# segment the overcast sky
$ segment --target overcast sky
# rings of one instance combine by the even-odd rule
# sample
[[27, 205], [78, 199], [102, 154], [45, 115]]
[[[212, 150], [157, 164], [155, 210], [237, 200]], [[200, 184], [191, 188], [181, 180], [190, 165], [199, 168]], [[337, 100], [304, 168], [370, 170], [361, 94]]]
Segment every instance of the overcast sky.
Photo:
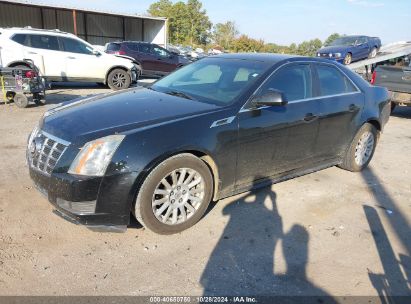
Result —
[[[213, 23], [224, 22], [228, 20], [234, 20], [241, 32], [256, 38], [260, 38], [266, 41], [281, 44], [299, 43], [305, 40], [316, 38], [323, 40], [334, 32], [349, 34], [361, 34], [380, 37], [384, 43], [388, 43], [403, 40], [411, 40], [411, 0], [251, 0], [202, 0], [203, 5]], [[90, 9], [106, 10], [118, 13], [122, 12], [143, 14], [154, 0], [123, 0], [119, 1], [111, 0], [53, 0], [43, 1], [33, 0], [28, 2], [54, 4], [66, 6]]]

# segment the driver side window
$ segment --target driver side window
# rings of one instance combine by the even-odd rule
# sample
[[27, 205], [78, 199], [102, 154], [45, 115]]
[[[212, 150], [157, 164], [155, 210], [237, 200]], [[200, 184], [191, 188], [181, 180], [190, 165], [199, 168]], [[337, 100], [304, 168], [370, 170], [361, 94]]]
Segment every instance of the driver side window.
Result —
[[169, 57], [170, 54], [164, 49], [158, 46], [153, 46], [152, 51], [153, 54], [160, 57]]
[[271, 89], [279, 90], [283, 93], [287, 101], [292, 101], [305, 99], [313, 97], [312, 90], [312, 76], [311, 69], [309, 64], [292, 64], [281, 68], [277, 71], [265, 82], [260, 90], [259, 95], [263, 95]]
[[64, 51], [73, 53], [84, 54], [90, 55], [93, 54], [92, 49], [88, 46], [80, 41], [74, 39], [68, 38], [58, 38], [61, 39], [64, 50]]

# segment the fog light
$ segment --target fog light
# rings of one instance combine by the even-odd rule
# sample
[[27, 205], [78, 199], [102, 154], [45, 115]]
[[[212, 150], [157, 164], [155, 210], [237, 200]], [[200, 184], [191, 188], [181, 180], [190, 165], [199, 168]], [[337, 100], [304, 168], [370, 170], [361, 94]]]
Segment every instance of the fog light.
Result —
[[69, 201], [59, 198], [57, 198], [57, 205], [61, 208], [70, 212], [74, 214], [80, 215], [89, 214], [93, 214], [95, 213], [96, 205], [96, 201], [89, 201], [75, 202]]

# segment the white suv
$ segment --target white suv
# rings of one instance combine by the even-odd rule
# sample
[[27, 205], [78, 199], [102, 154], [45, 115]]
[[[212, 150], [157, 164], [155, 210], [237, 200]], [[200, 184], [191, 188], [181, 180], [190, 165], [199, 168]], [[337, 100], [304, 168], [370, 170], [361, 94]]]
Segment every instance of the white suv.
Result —
[[47, 81], [82, 81], [103, 83], [108, 85], [111, 89], [116, 90], [128, 88], [131, 84], [137, 80], [137, 71], [131, 60], [104, 53], [97, 50], [91, 45], [83, 40], [72, 34], [63, 32], [56, 30], [46, 30], [27, 28], [0, 28], [0, 65], [11, 67], [25, 66], [23, 59], [31, 59], [39, 69], [40, 73], [45, 77]]

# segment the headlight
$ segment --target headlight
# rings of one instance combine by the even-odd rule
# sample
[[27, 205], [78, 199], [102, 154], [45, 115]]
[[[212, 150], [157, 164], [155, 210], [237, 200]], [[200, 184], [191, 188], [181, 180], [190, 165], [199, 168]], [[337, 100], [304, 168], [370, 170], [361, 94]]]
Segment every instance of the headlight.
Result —
[[320, 57], [320, 53], [317, 53], [317, 57]]
[[76, 157], [72, 163], [68, 172], [68, 173], [72, 174], [92, 176], [103, 176], [115, 152], [125, 136], [123, 135], [113, 135], [104, 137], [87, 143], [81, 150]]
[[341, 57], [341, 53], [336, 53], [334, 55], [336, 58], [340, 58]]

